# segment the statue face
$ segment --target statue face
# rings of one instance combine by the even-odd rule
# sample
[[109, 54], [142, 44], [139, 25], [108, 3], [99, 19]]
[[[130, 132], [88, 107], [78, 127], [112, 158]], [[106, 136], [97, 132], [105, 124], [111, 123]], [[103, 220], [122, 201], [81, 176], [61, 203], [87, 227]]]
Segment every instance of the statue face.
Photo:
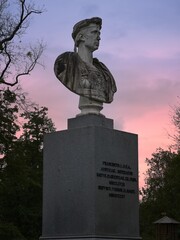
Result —
[[99, 45], [100, 37], [100, 27], [98, 25], [94, 24], [90, 24], [85, 31], [83, 35], [83, 40], [84, 46], [92, 52], [98, 49]]

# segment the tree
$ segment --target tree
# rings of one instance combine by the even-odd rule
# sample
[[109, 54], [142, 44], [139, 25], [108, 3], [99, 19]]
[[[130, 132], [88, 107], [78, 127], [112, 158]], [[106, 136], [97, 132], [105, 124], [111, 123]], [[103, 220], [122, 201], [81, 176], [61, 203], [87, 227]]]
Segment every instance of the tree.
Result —
[[[151, 159], [146, 158], [146, 162], [149, 168], [146, 172], [145, 187], [142, 188], [141, 193], [142, 199], [140, 205], [140, 227], [142, 234], [143, 240], [153, 240], [155, 237], [155, 231], [153, 226], [153, 222], [161, 218], [163, 213], [165, 213], [169, 216], [180, 220], [180, 207], [176, 203], [176, 210], [174, 209], [175, 205], [175, 201], [180, 201], [180, 196], [175, 199], [172, 197], [176, 195], [177, 188], [179, 188], [177, 180], [180, 182], [180, 176], [179, 171], [180, 165], [180, 156], [173, 152], [160, 148], [154, 153], [153, 153]], [[176, 181], [173, 180], [172, 173], [176, 176]], [[179, 212], [179, 215], [174, 213], [174, 211]], [[175, 161], [179, 167], [175, 166]], [[176, 160], [179, 159], [179, 162]]]
[[166, 175], [170, 168], [172, 163], [172, 159], [177, 155], [173, 152], [169, 151], [158, 148], [156, 152], [152, 154], [152, 158], [148, 159], [147, 157], [146, 162], [148, 167], [149, 167], [147, 171], [146, 170], [145, 187], [142, 188], [142, 200], [145, 201], [156, 201], [158, 197], [158, 195], [161, 195], [162, 190], [164, 190], [165, 185], [165, 181]]
[[168, 150], [164, 150], [160, 148], [154, 153], [150, 159], [146, 159], [146, 162], [149, 168], [146, 172], [145, 185], [140, 192], [142, 199], [140, 205], [140, 226], [142, 234], [143, 240], [153, 240], [155, 232], [152, 223], [162, 217], [162, 213], [167, 215], [179, 221], [180, 221], [180, 210], [179, 206], [180, 200], [180, 105], [178, 105], [173, 107], [173, 113], [171, 117], [172, 122], [175, 129], [175, 134], [169, 136], [173, 137], [175, 144], [171, 146]]
[[175, 134], [171, 137], [173, 137], [175, 143], [174, 146], [175, 148], [179, 153], [180, 149], [180, 104], [178, 105], [173, 107], [172, 123], [174, 125], [175, 129]]
[[12, 91], [10, 91], [9, 88], [3, 88], [0, 92], [0, 120], [1, 124], [0, 129], [0, 170], [3, 165], [2, 159], [2, 157], [6, 152], [6, 151], [11, 149], [11, 145], [12, 145], [14, 141], [16, 141], [17, 137], [16, 135], [20, 129], [19, 119], [21, 111], [26, 112], [28, 112], [36, 105], [30, 101], [27, 97], [27, 94], [23, 92], [20, 86], [18, 86]]
[[16, 95], [12, 92], [7, 89], [3, 91], [0, 91], [0, 107], [1, 105], [0, 112], [0, 120], [1, 124], [0, 131], [0, 170], [2, 169], [5, 163], [4, 160], [3, 156], [7, 153], [8, 150], [12, 148], [13, 142], [17, 139], [16, 134], [19, 129], [19, 127], [16, 121], [18, 117], [18, 108], [16, 104]]
[[[10, 144], [10, 148], [3, 147], [3, 153], [1, 158], [3, 162], [0, 174], [0, 196], [1, 194], [0, 203], [0, 239], [5, 240], [33, 240], [38, 239], [41, 233], [42, 189], [42, 170], [43, 148], [43, 135], [55, 130], [53, 122], [47, 115], [47, 108], [33, 105], [29, 111], [22, 111], [16, 102], [16, 96], [14, 93], [13, 97], [8, 97], [6, 107], [2, 111], [2, 115], [7, 112], [10, 112], [4, 120], [4, 125], [9, 119], [10, 130], [15, 118], [15, 121], [21, 115], [22, 127], [19, 121], [16, 122], [16, 127], [13, 132], [7, 134], [7, 140], [1, 139], [1, 144], [6, 147], [6, 141]], [[3, 135], [4, 127], [0, 126], [1, 136]], [[10, 110], [16, 106], [17, 110], [16, 112]], [[20, 129], [19, 137], [16, 136], [17, 131], [15, 131]], [[2, 97], [2, 103], [6, 95], [4, 93]], [[7, 90], [9, 95], [13, 94], [10, 90]]]
[[159, 148], [156, 152], [152, 154], [152, 158], [145, 160], [149, 167], [146, 172], [145, 187], [141, 190], [142, 200], [140, 206], [140, 223], [142, 234], [143, 240], [153, 240], [154, 238], [155, 231], [153, 227], [153, 222], [161, 218], [163, 213], [167, 214], [170, 217], [180, 220], [180, 211], [179, 207], [180, 197], [180, 154]]
[[16, 85], [18, 82], [20, 77], [29, 74], [39, 62], [39, 58], [40, 58], [44, 49], [44, 46], [42, 42], [40, 42], [35, 45], [29, 45], [28, 47], [23, 44], [23, 36], [27, 29], [29, 25], [30, 21], [30, 17], [35, 14], [41, 14], [42, 10], [35, 8], [34, 4], [28, 2], [28, 0], [16, 0], [15, 3], [10, 0], [0, 0], [0, 53], [0, 84], [12, 86]]

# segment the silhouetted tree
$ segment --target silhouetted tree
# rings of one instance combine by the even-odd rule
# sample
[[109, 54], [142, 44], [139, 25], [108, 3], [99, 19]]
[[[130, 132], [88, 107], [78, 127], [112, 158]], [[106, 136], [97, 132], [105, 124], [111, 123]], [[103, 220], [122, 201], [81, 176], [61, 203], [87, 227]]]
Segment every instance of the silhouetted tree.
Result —
[[[140, 206], [140, 226], [142, 234], [143, 240], [154, 240], [155, 236], [154, 237], [155, 232], [153, 226], [153, 222], [158, 219], [162, 217], [162, 213], [166, 213], [168, 216], [173, 217], [180, 220], [180, 215], [175, 214], [173, 213], [178, 212], [179, 205], [178, 207], [176, 203], [176, 210], [175, 207], [175, 202], [180, 200], [180, 196], [176, 196], [173, 200], [172, 196], [175, 196], [177, 193], [177, 189], [179, 188], [180, 176], [178, 169], [180, 166], [180, 161], [178, 162], [179, 157], [176, 153], [169, 151], [171, 150], [166, 151], [160, 148], [154, 153], [153, 153], [151, 158], [145, 160], [149, 168], [146, 172], [145, 186], [143, 187], [141, 192], [142, 198]], [[174, 174], [176, 181], [173, 180], [172, 175], [173, 170]], [[177, 165], [179, 165], [176, 169], [174, 167], [175, 161]]]
[[29, 0], [18, 0], [14, 1], [10, 0], [1, 0], [0, 3], [0, 84], [6, 85], [13, 86], [17, 84], [21, 76], [29, 74], [39, 62], [39, 58], [40, 58], [44, 49], [44, 45], [41, 41], [34, 45], [25, 46], [25, 42], [23, 45], [23, 36], [27, 29], [29, 25], [30, 21], [32, 15], [42, 13], [42, 9], [36, 9], [34, 4]]
[[[47, 115], [47, 108], [44, 107], [32, 106], [30, 111], [22, 111], [22, 107], [21, 110], [16, 102], [16, 94], [9, 90], [5, 90], [1, 97], [1, 102], [3, 106], [0, 117], [2, 121], [0, 127], [1, 160], [0, 179], [0, 239], [5, 240], [11, 239], [12, 240], [18, 239], [19, 240], [33, 240], [38, 239], [41, 233], [42, 188], [42, 172], [43, 150], [43, 135], [55, 130], [53, 122]], [[19, 121], [19, 113], [22, 121]], [[17, 137], [17, 131], [21, 131], [18, 133], [19, 137]]]
[[162, 217], [163, 212], [164, 213], [180, 222], [180, 209], [179, 205], [180, 201], [180, 141], [180, 106], [178, 105], [173, 107], [172, 122], [175, 129], [175, 134], [172, 136], [175, 143], [174, 145], [170, 146], [169, 150], [164, 150], [161, 148], [157, 149], [155, 153], [153, 153], [151, 158], [146, 159], [146, 161], [148, 168], [145, 174], [145, 185], [140, 192], [142, 199], [140, 205], [140, 224], [143, 240], [154, 240], [154, 236], [155, 232], [153, 228], [153, 222]]
[[18, 113], [18, 107], [16, 104], [16, 97], [15, 93], [10, 91], [7, 89], [3, 91], [0, 91], [0, 124], [0, 169], [2, 169], [5, 163], [4, 160], [3, 156], [11, 149], [13, 144], [15, 140], [17, 140], [16, 134], [19, 129], [19, 127], [17, 123]]
[[175, 148], [179, 153], [180, 149], [180, 104], [173, 107], [172, 119], [172, 122], [175, 128], [175, 134], [173, 136], [171, 135], [172, 138], [173, 137], [175, 143], [174, 146]]

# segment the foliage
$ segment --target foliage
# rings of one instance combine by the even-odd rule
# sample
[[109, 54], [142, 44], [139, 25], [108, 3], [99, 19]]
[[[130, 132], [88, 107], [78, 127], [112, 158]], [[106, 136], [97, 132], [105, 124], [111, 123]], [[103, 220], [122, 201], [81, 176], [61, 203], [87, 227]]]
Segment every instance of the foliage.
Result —
[[180, 104], [178, 105], [173, 107], [173, 111], [172, 122], [175, 128], [175, 132], [176, 132], [173, 137], [175, 144], [174, 146], [177, 151], [180, 151]]
[[175, 153], [170, 151], [166, 151], [160, 148], [156, 150], [156, 152], [152, 154], [152, 158], [148, 159], [146, 159], [147, 166], [149, 167], [147, 171], [146, 172], [146, 177], [145, 181], [146, 187], [142, 188], [143, 196], [143, 201], [156, 201], [156, 200], [164, 189], [165, 185], [165, 181], [166, 175], [170, 168], [172, 160], [176, 155]]
[[[145, 187], [141, 191], [142, 200], [140, 204], [140, 222], [141, 234], [144, 240], [154, 240], [154, 236], [155, 232], [153, 222], [161, 218], [163, 213], [172, 218], [180, 222], [180, 209], [179, 205], [180, 201], [180, 105], [178, 105], [173, 107], [172, 123], [175, 128], [175, 133], [173, 137], [175, 144], [171, 146], [169, 150], [164, 150], [160, 148], [154, 153], [150, 159], [146, 159], [146, 162], [149, 168], [146, 172]], [[171, 152], [173, 148], [176, 152]]]
[[[32, 45], [26, 46], [23, 37], [30, 23], [31, 15], [38, 15], [42, 13], [42, 10], [36, 9], [34, 5], [31, 1], [27, 0], [17, 0], [13, 1], [9, 0], [0, 0], [0, 54], [0, 84], [6, 85], [13, 86], [17, 84], [21, 76], [29, 74], [39, 62], [39, 58], [40, 58], [44, 49], [44, 46], [42, 42]], [[9, 76], [12, 76], [10, 81]]]
[[[0, 131], [1, 157], [0, 180], [0, 210], [0, 239], [5, 240], [9, 239], [14, 240], [33, 240], [38, 239], [41, 233], [42, 185], [42, 173], [43, 135], [55, 130], [54, 125], [47, 115], [47, 108], [43, 107], [39, 107], [34, 105], [27, 111], [22, 110], [16, 100], [17, 98], [16, 93], [9, 90], [4, 90], [1, 94], [1, 103], [2, 105], [0, 117], [1, 122]], [[21, 116], [22, 126], [18, 120]], [[18, 136], [17, 138], [17, 132], [19, 131]]]
[[153, 240], [155, 232], [153, 222], [161, 218], [163, 213], [168, 216], [180, 221], [180, 210], [179, 206], [180, 198], [180, 156], [178, 153], [172, 152], [169, 150], [166, 151], [160, 148], [156, 152], [152, 154], [152, 158], [146, 160], [149, 167], [146, 173], [146, 183], [145, 187], [141, 190], [142, 200], [140, 206], [140, 224], [143, 240]]
[[[7, 89], [8, 90], [2, 91], [0, 91], [0, 107], [1, 105], [0, 112], [0, 120], [1, 124], [0, 129], [0, 156], [2, 156], [7, 153], [7, 151], [11, 149], [12, 147], [13, 142], [17, 139], [16, 134], [16, 133], [19, 129], [19, 127], [16, 122], [16, 121], [18, 117], [18, 108], [16, 104], [15, 105], [16, 99], [16, 98], [15, 94]], [[0, 162], [0, 169], [3, 167], [4, 163], [4, 158], [2, 158]]]

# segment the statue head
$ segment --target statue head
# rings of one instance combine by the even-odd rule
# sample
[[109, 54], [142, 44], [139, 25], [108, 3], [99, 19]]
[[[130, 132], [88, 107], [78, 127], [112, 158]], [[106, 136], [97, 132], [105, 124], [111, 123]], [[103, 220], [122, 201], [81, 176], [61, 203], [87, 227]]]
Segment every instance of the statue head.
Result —
[[75, 45], [74, 49], [78, 48], [80, 44], [84, 44], [88, 46], [92, 52], [99, 48], [100, 32], [100, 30], [102, 26], [102, 19], [98, 17], [94, 17], [92, 18], [83, 20], [75, 24], [73, 28], [72, 37], [74, 41]]

